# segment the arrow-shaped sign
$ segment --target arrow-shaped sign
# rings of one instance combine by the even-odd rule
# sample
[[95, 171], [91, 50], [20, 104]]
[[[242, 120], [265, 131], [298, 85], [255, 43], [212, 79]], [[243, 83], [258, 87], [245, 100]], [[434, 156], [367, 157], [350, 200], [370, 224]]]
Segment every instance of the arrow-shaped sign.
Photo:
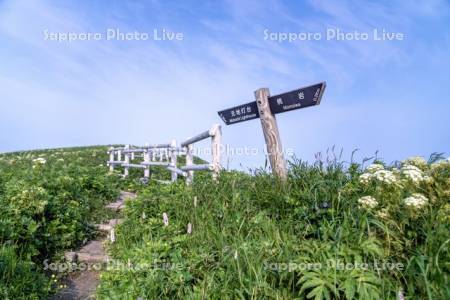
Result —
[[[324, 82], [281, 94], [269, 97], [269, 104], [272, 114], [276, 114], [312, 106], [319, 105], [326, 86], [325, 82]], [[249, 103], [237, 106], [218, 112], [219, 115], [226, 124], [229, 125], [258, 118], [260, 117], [256, 101], [254, 101]]]

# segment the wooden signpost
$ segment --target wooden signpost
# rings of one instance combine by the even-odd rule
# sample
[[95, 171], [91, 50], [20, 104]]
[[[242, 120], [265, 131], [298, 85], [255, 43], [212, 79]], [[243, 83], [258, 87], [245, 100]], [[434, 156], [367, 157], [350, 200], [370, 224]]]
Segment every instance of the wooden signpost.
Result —
[[319, 105], [326, 86], [325, 81], [317, 84], [288, 92], [274, 96], [270, 96], [268, 88], [262, 88], [255, 91], [255, 101], [217, 112], [226, 125], [230, 125], [249, 120], [260, 118], [269, 158], [273, 174], [283, 180], [287, 178], [287, 172], [285, 160], [284, 161], [282, 146], [275, 115], [276, 114], [312, 106]]

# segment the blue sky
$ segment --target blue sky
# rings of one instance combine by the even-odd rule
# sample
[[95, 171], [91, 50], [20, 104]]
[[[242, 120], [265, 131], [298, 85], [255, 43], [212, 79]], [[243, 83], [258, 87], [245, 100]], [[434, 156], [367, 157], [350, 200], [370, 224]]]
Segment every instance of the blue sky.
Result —
[[[450, 4], [447, 0], [399, 1], [332, 1], [318, 0], [296, 1], [49, 1], [0, 0], [0, 152], [27, 149], [95, 144], [165, 142], [173, 138], [180, 140], [200, 132], [221, 121], [216, 112], [225, 108], [252, 101], [254, 90], [266, 86], [275, 94], [323, 81], [328, 84], [320, 106], [277, 115], [283, 146], [294, 150], [297, 157], [312, 161], [315, 153], [333, 146], [344, 149], [344, 158], [349, 160], [351, 151], [358, 148], [356, 159], [372, 156], [378, 149], [379, 156], [388, 162], [414, 155], [428, 156], [433, 152], [450, 153]], [[129, 32], [138, 31], [152, 34], [154, 29], [183, 33], [183, 41], [133, 41], [101, 40], [62, 42], [45, 39], [44, 31], [56, 33], [105, 33], [108, 28]], [[224, 142], [232, 147], [256, 147], [263, 150], [264, 141], [259, 120], [223, 127]], [[404, 40], [384, 41], [326, 40], [327, 29], [372, 34], [374, 29], [404, 34]], [[322, 33], [321, 40], [283, 42], [265, 39], [265, 33]], [[254, 156], [228, 156], [223, 163], [238, 168], [256, 167], [264, 163], [264, 154]]]

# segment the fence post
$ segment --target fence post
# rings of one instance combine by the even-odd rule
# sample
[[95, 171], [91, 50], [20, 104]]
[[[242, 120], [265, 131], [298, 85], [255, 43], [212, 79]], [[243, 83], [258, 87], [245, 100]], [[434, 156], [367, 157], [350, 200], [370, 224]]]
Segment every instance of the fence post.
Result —
[[135, 154], [133, 151], [131, 154], [131, 160], [134, 160], [135, 158]]
[[[129, 168], [128, 164], [130, 163], [130, 157], [129, 152], [125, 151], [125, 162], [124, 173], [124, 177], [127, 177], [129, 174]], [[131, 146], [127, 145], [125, 146], [125, 150], [129, 150]]]
[[[177, 153], [176, 146], [177, 148], [177, 143], [175, 139], [174, 138], [171, 142], [171, 151], [170, 156], [171, 154], [170, 160], [170, 164], [173, 168], [177, 168]], [[178, 175], [176, 172], [172, 172], [171, 175], [171, 181], [173, 182], [177, 181]]]
[[118, 160], [119, 162], [122, 161], [122, 150], [118, 149], [120, 150], [117, 150]]
[[[144, 151], [143, 156], [144, 154], [144, 162], [148, 163], [149, 161], [150, 163], [150, 155], [148, 147], [150, 145], [147, 143], [145, 144], [146, 148]], [[144, 176], [145, 178], [149, 178], [150, 176], [150, 167], [151, 166], [147, 165], [144, 170]]]
[[163, 162], [164, 153], [163, 150], [160, 149], [158, 150], [159, 154], [159, 161], [162, 162]]
[[221, 131], [221, 126], [217, 124], [214, 124], [210, 132], [212, 136], [211, 146], [212, 148], [212, 160], [213, 172], [212, 177], [213, 175], [213, 180], [216, 181], [221, 168], [221, 144], [222, 146], [221, 138], [222, 140]]
[[114, 170], [114, 162], [115, 156], [114, 149], [115, 148], [111, 147], [109, 149], [109, 162], [110, 160], [109, 168], [110, 172], [113, 172]]
[[[194, 145], [190, 144], [186, 146], [186, 166], [188, 166], [188, 167], [193, 165], [193, 146]], [[193, 182], [194, 172], [195, 171], [189, 170], [191, 171], [187, 171], [186, 182], [187, 185], [189, 185]]]

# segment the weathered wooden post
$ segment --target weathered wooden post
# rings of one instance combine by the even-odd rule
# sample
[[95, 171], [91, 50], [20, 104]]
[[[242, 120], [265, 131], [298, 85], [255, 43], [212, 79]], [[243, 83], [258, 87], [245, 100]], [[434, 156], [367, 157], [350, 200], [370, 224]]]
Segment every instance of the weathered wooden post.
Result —
[[114, 162], [115, 156], [114, 147], [110, 147], [109, 150], [109, 162], [110, 160], [109, 168], [110, 172], [113, 172], [114, 170]]
[[269, 97], [269, 92], [268, 88], [262, 88], [255, 91], [255, 96], [265, 140], [269, 159], [271, 166], [273, 174], [283, 180], [287, 179], [287, 174], [286, 163], [284, 159], [281, 141], [275, 116], [271, 112], [268, 99]]
[[135, 152], [131, 152], [131, 160], [133, 161], [135, 158]]
[[[193, 146], [192, 144], [188, 144], [186, 147], [186, 165], [187, 167], [191, 167], [193, 164]], [[187, 173], [186, 180], [186, 184], [189, 185], [193, 182], [194, 172], [193, 170], [188, 170]]]
[[222, 148], [221, 150], [222, 144], [221, 140], [222, 140], [221, 126], [217, 124], [215, 124], [211, 129], [210, 133], [212, 137], [211, 145], [212, 149], [212, 157], [213, 175], [213, 180], [217, 180], [221, 167], [221, 154]]
[[130, 155], [131, 154], [127, 151], [131, 148], [129, 147], [131, 146], [127, 145], [125, 147], [125, 160], [124, 173], [124, 177], [127, 177], [129, 174]]
[[[176, 169], [177, 167], [177, 143], [175, 139], [171, 141], [171, 146], [170, 151], [171, 149], [170, 158], [170, 166]], [[176, 172], [172, 171], [171, 174], [171, 180], [172, 182], [176, 182], [178, 177], [178, 175]]]
[[[150, 161], [150, 154], [148, 146], [149, 146], [149, 143], [146, 143], [145, 145], [144, 154], [143, 152], [144, 157], [144, 161], [145, 163], [149, 163]], [[145, 178], [149, 178], [150, 176], [150, 166], [148, 165], [146, 165], [144, 171], [144, 176]]]

